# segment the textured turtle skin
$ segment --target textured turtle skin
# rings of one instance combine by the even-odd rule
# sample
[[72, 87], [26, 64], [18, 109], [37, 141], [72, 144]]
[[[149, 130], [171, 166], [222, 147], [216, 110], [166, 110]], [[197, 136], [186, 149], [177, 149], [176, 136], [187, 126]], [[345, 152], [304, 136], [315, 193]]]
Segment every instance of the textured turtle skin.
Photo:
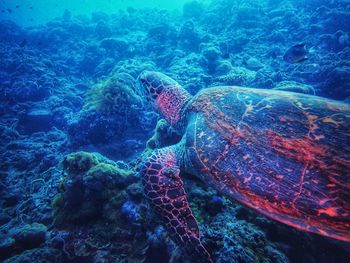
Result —
[[319, 97], [290, 92], [234, 87], [215, 87], [203, 91], [196, 95], [186, 107], [188, 123], [184, 136], [178, 147], [184, 151], [177, 159], [182, 161], [181, 168], [197, 176], [231, 199], [236, 200], [274, 219], [297, 228], [341, 240], [350, 242], [350, 105]]
[[166, 227], [168, 232], [173, 239], [184, 248], [187, 255], [194, 262], [212, 262], [209, 254], [200, 241], [200, 233], [197, 222], [189, 206], [182, 180], [179, 175], [180, 171], [176, 157], [177, 151], [176, 147], [168, 147], [163, 149], [157, 150], [152, 153], [143, 164], [140, 170], [145, 195], [161, 218]]
[[170, 234], [185, 250], [194, 262], [211, 262], [209, 254], [200, 241], [200, 234], [197, 223], [190, 210], [179, 172], [183, 171], [194, 175], [232, 200], [240, 202], [271, 218], [299, 229], [350, 242], [350, 105], [320, 97], [282, 91], [233, 87], [216, 87], [204, 89], [186, 103], [180, 112], [181, 118], [177, 121], [184, 136], [178, 144], [154, 151], [143, 164], [141, 171], [146, 196], [164, 221]]

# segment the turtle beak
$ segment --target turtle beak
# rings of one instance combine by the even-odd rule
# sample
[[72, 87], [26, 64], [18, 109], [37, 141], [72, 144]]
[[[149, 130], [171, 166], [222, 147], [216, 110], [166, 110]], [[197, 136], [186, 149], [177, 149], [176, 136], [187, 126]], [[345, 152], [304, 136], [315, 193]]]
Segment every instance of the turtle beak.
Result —
[[137, 93], [141, 96], [144, 96], [145, 94], [145, 89], [148, 89], [145, 87], [146, 83], [145, 74], [144, 76], [145, 71], [144, 71], [140, 73], [136, 80], [137, 89]]
[[141, 83], [145, 85], [147, 85], [147, 79], [151, 72], [146, 70], [145, 70], [141, 72], [138, 77], [137, 80]]
[[145, 75], [147, 71], [142, 71], [137, 78], [137, 81], [140, 82], [144, 81], [145, 79]]
[[142, 71], [138, 77], [137, 76], [135, 91], [136, 89], [137, 94], [141, 97], [143, 101], [151, 101], [150, 89], [150, 85], [148, 80], [149, 72], [150, 71]]
[[[143, 90], [146, 90], [148, 94], [149, 90], [149, 84], [147, 80], [147, 75], [148, 77], [149, 73], [148, 71], [144, 71], [142, 72], [141, 72], [139, 76], [137, 78], [137, 82], [140, 86], [141, 88], [142, 86]], [[145, 92], [142, 93], [145, 94]]]

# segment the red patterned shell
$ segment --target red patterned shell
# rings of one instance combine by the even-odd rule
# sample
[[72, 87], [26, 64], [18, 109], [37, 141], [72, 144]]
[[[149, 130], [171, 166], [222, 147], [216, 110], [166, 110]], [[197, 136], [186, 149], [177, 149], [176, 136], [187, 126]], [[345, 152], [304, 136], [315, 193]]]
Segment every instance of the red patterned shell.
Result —
[[185, 145], [185, 169], [195, 174], [228, 196], [272, 218], [300, 229], [350, 242], [350, 105], [319, 97], [289, 92], [235, 87], [217, 87], [204, 90], [195, 96], [187, 107], [188, 123], [184, 139]]

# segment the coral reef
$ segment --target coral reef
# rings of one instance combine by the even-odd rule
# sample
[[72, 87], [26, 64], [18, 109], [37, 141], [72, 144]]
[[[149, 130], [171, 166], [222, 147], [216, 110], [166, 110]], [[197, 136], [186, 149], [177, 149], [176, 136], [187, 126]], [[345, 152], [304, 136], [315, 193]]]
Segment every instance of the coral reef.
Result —
[[[9, 20], [4, 20], [23, 10], [21, 5], [16, 9], [6, 2], [0, 17], [0, 261], [8, 262], [185, 262], [180, 249], [172, 242], [156, 217], [145, 202], [141, 185], [136, 168], [142, 157], [148, 151], [177, 143], [180, 137], [170, 125], [147, 107], [138, 90], [136, 78], [144, 70], [162, 71], [175, 79], [193, 95], [203, 88], [220, 85], [237, 85], [290, 91], [322, 96], [350, 103], [350, 35], [348, 27], [350, 20], [349, 1], [309, 0], [259, 1], [219, 0], [208, 3], [200, 1], [190, 1], [177, 11], [141, 8], [132, 6], [114, 14], [99, 12], [77, 15], [70, 5], [60, 17], [53, 18], [45, 24], [27, 24], [22, 27]], [[348, 262], [350, 248], [343, 243], [299, 231], [272, 221], [224, 198], [189, 174], [183, 176], [191, 207], [199, 222], [204, 242], [216, 262]], [[305, 43], [308, 51], [308, 59], [300, 63], [291, 64], [283, 60], [284, 52], [297, 43]]]
[[129, 121], [133, 116], [137, 114], [141, 106], [141, 100], [139, 96], [133, 91], [134, 81], [133, 77], [125, 73], [123, 74], [121, 73], [117, 74], [111, 73], [112, 76], [104, 81], [95, 85], [91, 90], [88, 95], [87, 102], [86, 106], [87, 110], [95, 110], [107, 115], [115, 116], [122, 115]]
[[307, 94], [314, 95], [315, 95], [315, 89], [310, 85], [299, 83], [298, 83], [294, 81], [284, 81], [277, 83], [275, 87], [272, 89], [280, 90], [289, 91]]
[[[69, 124], [68, 131], [70, 142], [73, 147], [81, 146], [84, 150], [84, 146], [92, 145], [100, 151], [108, 156], [114, 155], [114, 158], [126, 158], [133, 155], [142, 149], [143, 145], [140, 141], [145, 140], [147, 133], [147, 126], [142, 126], [142, 123], [146, 123], [148, 116], [142, 109], [142, 102], [140, 97], [135, 93], [134, 84], [135, 80], [131, 75], [124, 73], [118, 73], [112, 72], [109, 77], [93, 86], [87, 93], [85, 100], [85, 104], [75, 119]], [[126, 148], [131, 150], [130, 152], [124, 151], [117, 155], [120, 148]], [[135, 127], [146, 127], [138, 132]], [[124, 145], [128, 142], [132, 142], [132, 145]]]
[[77, 223], [82, 224], [97, 219], [102, 216], [103, 207], [111, 198], [118, 199], [122, 202], [123, 191], [122, 190], [126, 183], [127, 177], [133, 174], [132, 171], [119, 168], [117, 164], [102, 162], [103, 158], [96, 155], [85, 152], [78, 152], [66, 156], [63, 161], [63, 168], [67, 175], [63, 177], [59, 187], [61, 193], [54, 198], [52, 204], [54, 208], [54, 220], [56, 225], [62, 225], [72, 223]]
[[256, 76], [256, 72], [251, 70], [249, 70], [243, 67], [232, 67], [230, 71], [225, 75], [219, 77], [215, 79], [219, 84], [226, 85], [247, 86], [251, 86]]
[[42, 246], [46, 242], [47, 228], [44, 224], [34, 223], [30, 225], [29, 224], [21, 225], [17, 227], [12, 229], [7, 233], [1, 237], [0, 244], [0, 249], [1, 253], [0, 255], [0, 259], [4, 259], [12, 254], [18, 253], [35, 248]]

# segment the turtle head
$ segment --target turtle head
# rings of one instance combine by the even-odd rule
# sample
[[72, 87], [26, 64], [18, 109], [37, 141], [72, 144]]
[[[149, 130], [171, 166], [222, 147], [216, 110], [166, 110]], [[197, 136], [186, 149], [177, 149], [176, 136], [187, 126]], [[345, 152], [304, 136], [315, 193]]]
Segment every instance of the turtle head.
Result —
[[141, 87], [141, 92], [145, 99], [153, 104], [156, 108], [167, 120], [171, 125], [176, 124], [180, 120], [181, 116], [181, 110], [186, 103], [192, 96], [178, 83], [174, 80], [167, 76], [159, 72], [149, 71], [144, 71], [138, 76], [138, 81]]

